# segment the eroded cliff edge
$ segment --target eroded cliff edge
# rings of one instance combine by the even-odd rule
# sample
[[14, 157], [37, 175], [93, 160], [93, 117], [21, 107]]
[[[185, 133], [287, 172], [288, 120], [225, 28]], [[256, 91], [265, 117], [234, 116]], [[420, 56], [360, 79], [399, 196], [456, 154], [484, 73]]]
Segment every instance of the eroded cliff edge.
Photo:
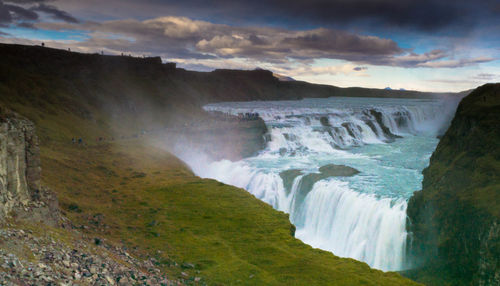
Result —
[[500, 84], [488, 84], [478, 88], [461, 101], [450, 127], [438, 145], [430, 160], [430, 166], [423, 171], [424, 178], [422, 191], [415, 192], [408, 205], [409, 229], [412, 233], [410, 254], [417, 263], [417, 270], [408, 275], [428, 284], [448, 283], [452, 285], [500, 285], [500, 218]]
[[48, 225], [56, 225], [58, 221], [58, 211], [57, 200], [51, 191], [41, 186], [40, 180], [41, 176], [40, 159], [38, 139], [35, 132], [35, 127], [33, 123], [15, 113], [0, 107], [0, 223], [11, 218], [15, 219], [28, 220], [34, 222], [42, 222]]

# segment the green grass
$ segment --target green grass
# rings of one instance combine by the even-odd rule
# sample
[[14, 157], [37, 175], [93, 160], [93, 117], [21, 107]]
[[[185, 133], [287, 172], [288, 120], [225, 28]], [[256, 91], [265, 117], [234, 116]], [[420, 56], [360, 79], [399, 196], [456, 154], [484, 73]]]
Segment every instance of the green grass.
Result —
[[[372, 270], [368, 266], [346, 259], [341, 259], [323, 251], [313, 249], [294, 238], [291, 233], [287, 215], [273, 210], [270, 206], [258, 201], [245, 191], [221, 184], [215, 181], [200, 179], [184, 184], [146, 190], [144, 195], [149, 203], [143, 206], [139, 204], [131, 204], [131, 209], [143, 208], [143, 216], [136, 218], [130, 217], [130, 224], [139, 231], [133, 236], [135, 244], [148, 243], [152, 249], [161, 249], [167, 240], [174, 260], [192, 263], [205, 275], [210, 284], [284, 285], [289, 284], [312, 285], [376, 285], [379, 278], [387, 285], [394, 283], [402, 283], [395, 274], [385, 274]], [[144, 227], [144, 221], [156, 221], [155, 225], [148, 224]], [[148, 236], [147, 232], [159, 234]]]
[[[293, 229], [286, 214], [275, 210], [243, 190], [211, 180], [201, 179], [193, 175], [183, 164], [170, 154], [146, 145], [140, 140], [129, 140], [87, 147], [81, 147], [68, 144], [50, 148], [42, 147], [44, 182], [57, 191], [65, 214], [76, 224], [88, 225], [90, 217], [101, 215], [107, 228], [90, 227], [86, 232], [113, 241], [123, 243], [138, 252], [156, 256], [167, 272], [177, 276], [182, 270], [193, 276], [201, 276], [211, 285], [404, 285], [412, 283], [395, 273], [385, 273], [369, 268], [366, 264], [349, 259], [339, 258], [327, 252], [311, 248], [292, 236]], [[174, 262], [195, 264], [195, 269], [184, 269], [177, 267], [168, 267]], [[145, 176], [134, 176], [138, 172]]]

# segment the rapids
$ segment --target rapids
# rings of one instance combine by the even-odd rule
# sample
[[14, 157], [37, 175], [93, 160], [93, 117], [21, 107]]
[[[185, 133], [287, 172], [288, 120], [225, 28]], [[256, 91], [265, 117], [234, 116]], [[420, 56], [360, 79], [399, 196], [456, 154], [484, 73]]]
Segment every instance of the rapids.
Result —
[[[422, 170], [428, 165], [430, 157], [438, 142], [437, 136], [447, 129], [459, 100], [348, 98], [336, 98], [308, 99], [297, 101], [251, 102], [232, 102], [212, 104], [203, 107], [208, 111], [226, 113], [236, 115], [249, 112], [258, 113], [265, 122], [269, 131], [266, 149], [250, 158], [235, 162], [226, 160], [211, 162], [201, 160], [196, 156], [180, 155], [199, 176], [213, 179], [245, 189], [256, 197], [282, 211], [289, 213], [291, 222], [296, 226], [296, 237], [311, 245], [331, 252], [342, 257], [348, 257], [363, 261], [375, 268], [387, 271], [403, 270], [411, 266], [405, 258], [407, 236], [406, 227], [407, 220], [406, 213], [407, 201], [413, 192], [421, 188]], [[342, 165], [356, 169], [360, 172], [352, 176], [319, 176], [319, 168], [331, 164]], [[288, 170], [293, 175], [285, 176], [283, 172]]]

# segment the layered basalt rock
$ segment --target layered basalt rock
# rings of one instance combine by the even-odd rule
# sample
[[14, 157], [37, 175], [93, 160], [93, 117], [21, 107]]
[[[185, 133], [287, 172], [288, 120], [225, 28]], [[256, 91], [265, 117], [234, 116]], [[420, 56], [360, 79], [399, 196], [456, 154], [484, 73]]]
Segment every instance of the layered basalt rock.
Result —
[[0, 107], [0, 222], [12, 218], [26, 219], [28, 220], [41, 221], [47, 224], [57, 224], [58, 216], [57, 200], [51, 191], [41, 186], [41, 173], [38, 138], [35, 131], [35, 125], [30, 121], [13, 112]]

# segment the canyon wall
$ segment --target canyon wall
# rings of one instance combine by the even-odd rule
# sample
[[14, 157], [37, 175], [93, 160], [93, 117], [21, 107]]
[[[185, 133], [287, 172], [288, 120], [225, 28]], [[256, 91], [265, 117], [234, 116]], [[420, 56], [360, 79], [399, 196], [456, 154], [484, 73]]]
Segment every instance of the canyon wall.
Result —
[[429, 167], [424, 170], [423, 190], [415, 193], [408, 205], [409, 229], [412, 233], [411, 240], [411, 254], [417, 263], [417, 273], [410, 276], [420, 277], [428, 276], [432, 279], [444, 279], [454, 285], [500, 285], [500, 174], [500, 84], [488, 84], [478, 88], [462, 100], [450, 127], [440, 142], [431, 158]]

